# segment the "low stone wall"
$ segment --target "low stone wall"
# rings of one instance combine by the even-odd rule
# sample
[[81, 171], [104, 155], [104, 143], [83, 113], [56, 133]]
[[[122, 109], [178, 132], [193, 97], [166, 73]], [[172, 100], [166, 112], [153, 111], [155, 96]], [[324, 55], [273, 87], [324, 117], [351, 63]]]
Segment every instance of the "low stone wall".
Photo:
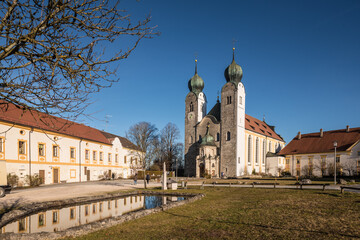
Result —
[[15, 221], [33, 213], [44, 211], [50, 209], [55, 209], [67, 207], [74, 205], [84, 204], [93, 202], [137, 195], [151, 195], [174, 196], [183, 196], [189, 198], [182, 201], [169, 203], [169, 204], [151, 209], [146, 209], [128, 213], [121, 216], [102, 220], [84, 225], [71, 228], [64, 231], [49, 233], [34, 233], [20, 234], [8, 233], [0, 234], [1, 239], [17, 240], [20, 239], [29, 240], [52, 239], [74, 236], [79, 236], [106, 228], [131, 220], [143, 217], [150, 214], [163, 211], [201, 199], [205, 194], [178, 193], [174, 192], [169, 193], [167, 192], [141, 191], [136, 191], [134, 192], [109, 194], [100, 196], [93, 196], [70, 199], [29, 204], [21, 206], [9, 206], [5, 209], [5, 213], [0, 213], [1, 218], [0, 221], [0, 228], [15, 220]]

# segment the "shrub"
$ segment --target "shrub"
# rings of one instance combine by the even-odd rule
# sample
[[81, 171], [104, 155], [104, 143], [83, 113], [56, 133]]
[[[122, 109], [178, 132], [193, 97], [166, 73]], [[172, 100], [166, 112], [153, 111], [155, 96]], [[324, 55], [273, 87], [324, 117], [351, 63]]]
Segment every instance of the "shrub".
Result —
[[29, 175], [27, 175], [25, 177], [25, 183], [30, 186], [39, 186], [41, 183], [42, 182], [40, 177], [38, 177], [40, 176], [36, 174], [30, 177]]
[[286, 176], [291, 176], [291, 173], [288, 171], [284, 171], [280, 174], [285, 177]]
[[18, 185], [19, 178], [16, 174], [12, 174], [10, 172], [7, 176], [7, 181], [9, 186], [10, 185], [12, 187], [14, 187]]

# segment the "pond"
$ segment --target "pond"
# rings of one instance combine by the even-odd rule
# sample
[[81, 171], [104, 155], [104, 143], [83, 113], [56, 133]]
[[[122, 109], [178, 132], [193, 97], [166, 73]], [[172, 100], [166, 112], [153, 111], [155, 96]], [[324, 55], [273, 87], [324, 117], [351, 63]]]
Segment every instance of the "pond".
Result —
[[172, 196], [153, 196], [140, 195], [136, 196], [131, 196], [114, 199], [106, 200], [66, 207], [59, 209], [50, 209], [46, 211], [36, 213], [25, 217], [19, 220], [10, 223], [4, 226], [0, 229], [0, 233], [27, 233], [54, 232], [63, 231], [69, 228], [83, 225], [105, 219], [118, 217], [127, 213], [144, 209], [149, 209], [168, 204], [170, 202], [181, 201], [185, 199], [184, 197]]

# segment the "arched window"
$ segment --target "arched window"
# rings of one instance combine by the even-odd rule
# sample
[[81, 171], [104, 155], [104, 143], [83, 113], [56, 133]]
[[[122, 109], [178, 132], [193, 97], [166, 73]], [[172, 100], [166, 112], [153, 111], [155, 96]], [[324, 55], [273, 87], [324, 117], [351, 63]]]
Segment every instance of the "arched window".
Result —
[[240, 105], [242, 105], [242, 95], [241, 97], [240, 95], [239, 100]]
[[202, 140], [202, 136], [200, 134], [199, 136], [199, 142], [203, 141]]
[[231, 96], [227, 96], [227, 104], [231, 104]]
[[252, 136], [248, 136], [248, 163], [250, 166], [251, 162], [251, 157], [252, 145], [251, 142], [252, 144], [251, 137]]
[[220, 135], [221, 134], [217, 133], [216, 141], [219, 141], [220, 139]]
[[257, 137], [256, 142], [256, 152], [255, 161], [257, 165], [259, 162], [259, 140]]
[[231, 134], [228, 130], [227, 135], [226, 141], [227, 140], [228, 142], [231, 138]]
[[194, 107], [192, 101], [190, 104], [190, 110], [189, 108], [190, 112], [194, 111]]
[[265, 164], [266, 148], [266, 142], [264, 139], [263, 144], [263, 151], [262, 160], [262, 164]]

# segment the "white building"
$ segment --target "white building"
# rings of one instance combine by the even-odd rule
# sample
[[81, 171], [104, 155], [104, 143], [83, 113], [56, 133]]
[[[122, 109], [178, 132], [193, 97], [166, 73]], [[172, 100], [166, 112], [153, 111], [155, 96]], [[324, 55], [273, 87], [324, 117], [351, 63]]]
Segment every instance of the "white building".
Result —
[[246, 90], [242, 78], [243, 74], [241, 66], [236, 63], [234, 53], [231, 64], [225, 70], [224, 74], [226, 82], [224, 82], [221, 92], [220, 98], [207, 114], [207, 98], [203, 91], [205, 82], [198, 74], [196, 64], [194, 76], [188, 82], [189, 91], [185, 99], [185, 142], [184, 146], [185, 156], [185, 165], [186, 175], [197, 177], [238, 177], [256, 174], [270, 174], [266, 167], [273, 162], [272, 158], [267, 159], [267, 153], [276, 153], [285, 146], [285, 142], [281, 136], [277, 134], [274, 127], [265, 122], [248, 115], [245, 112], [246, 98]]
[[[305, 134], [298, 133], [298, 135], [283, 149], [278, 154], [285, 157], [285, 166], [284, 170], [289, 172], [294, 176], [324, 176], [333, 175], [334, 171], [335, 160], [336, 162], [337, 174], [350, 176], [360, 173], [360, 128], [350, 128], [347, 125], [346, 129], [335, 130], [331, 131], [324, 131], [320, 128], [320, 132]], [[334, 142], [336, 142], [336, 161], [335, 159], [335, 147]]]
[[7, 173], [15, 174], [19, 176], [20, 184], [25, 182], [26, 175], [39, 175], [43, 183], [47, 184], [63, 182], [74, 182], [95, 180], [99, 180], [102, 176], [127, 178], [131, 175], [135, 164], [140, 166], [140, 163], [134, 155], [134, 151], [140, 150], [127, 139], [111, 134], [103, 132], [97, 129], [35, 111], [23, 111], [12, 104], [2, 104], [0, 107], [0, 160], [6, 160]]

